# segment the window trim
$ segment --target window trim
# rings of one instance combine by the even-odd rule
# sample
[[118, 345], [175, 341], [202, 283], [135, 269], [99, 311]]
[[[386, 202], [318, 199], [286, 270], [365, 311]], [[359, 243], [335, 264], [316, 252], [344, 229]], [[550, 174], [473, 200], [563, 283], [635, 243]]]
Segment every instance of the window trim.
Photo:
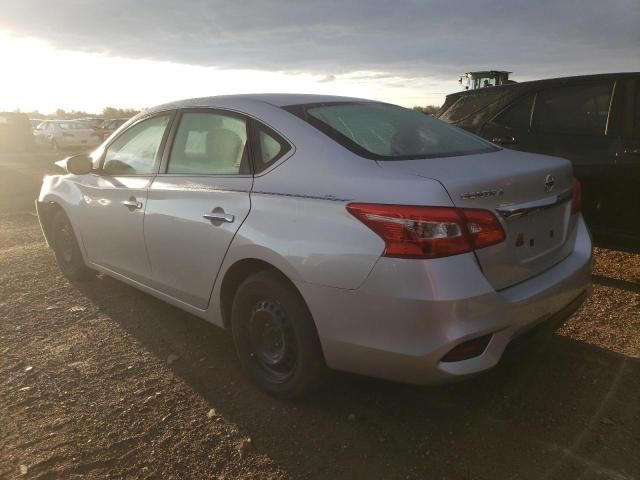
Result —
[[[156, 176], [161, 163], [169, 136], [175, 122], [176, 114], [176, 109], [168, 109], [170, 110], [156, 111], [139, 118], [124, 129], [116, 136], [109, 141], [104, 147], [99, 159], [98, 168], [93, 172], [101, 176], [136, 177], [143, 177]], [[122, 174], [114, 175], [104, 172], [103, 168], [107, 152], [114, 142], [133, 127], [144, 121], [152, 119], [156, 117], [166, 116], [169, 115], [169, 121], [166, 127], [154, 160], [154, 171], [149, 173], [141, 174]]]
[[[536, 99], [533, 106], [530, 124], [530, 132], [534, 134], [541, 135], [568, 136], [573, 136], [599, 138], [607, 136], [607, 127], [611, 113], [611, 107], [613, 98], [616, 79], [606, 79], [604, 80], [594, 80], [586, 82], [570, 83], [550, 86], [536, 90]], [[550, 90], [572, 89], [597, 85], [608, 84], [609, 86], [609, 101], [607, 113], [607, 117], [605, 121], [605, 127], [602, 132], [598, 134], [588, 133], [571, 133], [564, 131], [553, 130], [553, 131], [535, 129], [534, 121], [536, 116], [538, 95], [542, 92], [546, 92]]]
[[[307, 110], [312, 108], [345, 105], [356, 105], [379, 104], [401, 108], [395, 105], [384, 102], [356, 101], [335, 101], [331, 102], [323, 102], [288, 105], [281, 108], [300, 119], [328, 137], [342, 147], [361, 157], [371, 160], [378, 161], [389, 161], [420, 160], [435, 158], [443, 158], [497, 152], [502, 148], [493, 144], [475, 134], [462, 129], [461, 132], [479, 139], [482, 143], [486, 143], [486, 148], [461, 152], [460, 151], [439, 154], [423, 155], [386, 156], [373, 153], [358, 144], [337, 130], [308, 113]], [[457, 126], [436, 119], [454, 128]]]

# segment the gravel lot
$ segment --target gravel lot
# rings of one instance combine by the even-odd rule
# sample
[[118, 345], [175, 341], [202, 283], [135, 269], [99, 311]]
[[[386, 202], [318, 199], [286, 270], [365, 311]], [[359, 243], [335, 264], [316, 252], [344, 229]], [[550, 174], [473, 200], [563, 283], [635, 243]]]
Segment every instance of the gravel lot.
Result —
[[43, 241], [32, 206], [42, 172], [50, 170], [51, 157], [0, 158], [0, 478], [175, 478], [480, 479], [640, 479], [640, 255], [597, 249], [593, 296], [561, 329], [512, 354], [499, 367], [470, 381], [439, 387], [413, 387], [342, 374], [334, 374], [325, 389], [301, 404], [279, 402], [260, 393], [243, 377], [227, 333], [114, 280], [102, 276], [86, 284], [72, 285], [63, 278]]

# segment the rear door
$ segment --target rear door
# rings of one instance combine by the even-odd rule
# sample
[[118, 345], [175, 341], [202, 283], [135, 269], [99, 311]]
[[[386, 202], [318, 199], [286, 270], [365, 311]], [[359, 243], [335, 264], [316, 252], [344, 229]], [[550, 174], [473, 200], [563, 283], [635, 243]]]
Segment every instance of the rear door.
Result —
[[207, 307], [215, 279], [231, 241], [250, 210], [250, 193], [253, 181], [250, 164], [249, 123], [247, 118], [232, 112], [208, 109], [183, 110], [174, 130], [172, 144], [167, 150], [160, 173], [150, 187], [144, 224], [145, 240], [153, 272], [152, 284], [156, 289], [197, 308], [203, 309]]
[[638, 247], [640, 238], [640, 224], [636, 219], [640, 219], [640, 78], [618, 79], [617, 86], [616, 100], [614, 104], [614, 124], [612, 128], [619, 139], [615, 164], [615, 189], [616, 195], [612, 198], [611, 219], [613, 229], [619, 234], [620, 240], [628, 236], [632, 242], [632, 246]]

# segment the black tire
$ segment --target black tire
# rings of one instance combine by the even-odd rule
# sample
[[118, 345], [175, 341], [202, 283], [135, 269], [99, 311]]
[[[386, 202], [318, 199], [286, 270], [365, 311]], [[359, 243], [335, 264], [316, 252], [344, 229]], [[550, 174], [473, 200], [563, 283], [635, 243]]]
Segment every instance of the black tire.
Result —
[[71, 224], [66, 215], [61, 209], [53, 217], [50, 228], [52, 245], [58, 265], [63, 274], [70, 280], [74, 281], [87, 279], [93, 276], [94, 272], [90, 269], [86, 267]]
[[298, 293], [280, 273], [273, 271], [264, 271], [255, 274], [245, 280], [236, 291], [233, 302], [231, 325], [235, 348], [243, 368], [258, 385], [263, 390], [276, 397], [289, 400], [301, 397], [319, 386], [323, 381], [327, 371], [314, 322], [304, 302]]

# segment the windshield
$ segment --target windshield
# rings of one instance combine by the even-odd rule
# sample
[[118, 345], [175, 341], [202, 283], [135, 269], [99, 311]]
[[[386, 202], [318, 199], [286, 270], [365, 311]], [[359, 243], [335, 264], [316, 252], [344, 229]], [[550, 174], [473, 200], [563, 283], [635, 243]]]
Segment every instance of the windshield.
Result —
[[362, 156], [378, 160], [401, 160], [453, 156], [483, 153], [498, 150], [496, 146], [473, 135], [443, 122], [431, 116], [415, 111], [389, 104], [369, 102], [358, 103], [352, 102], [338, 102], [334, 103], [299, 105], [284, 108], [311, 124], [347, 148]]
[[65, 130], [88, 129], [89, 127], [85, 122], [81, 121], [76, 121], [74, 122], [60, 122], [56, 125], [58, 125], [60, 129]]

